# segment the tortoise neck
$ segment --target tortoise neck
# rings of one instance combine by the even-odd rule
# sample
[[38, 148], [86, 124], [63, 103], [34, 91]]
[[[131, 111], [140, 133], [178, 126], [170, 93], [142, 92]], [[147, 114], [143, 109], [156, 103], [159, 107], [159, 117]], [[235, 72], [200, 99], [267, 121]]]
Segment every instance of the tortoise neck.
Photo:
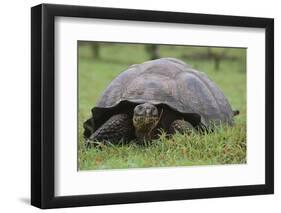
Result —
[[137, 140], [142, 141], [147, 140], [151, 140], [152, 138], [151, 139], [151, 134], [149, 134], [149, 131], [141, 131], [136, 129], [135, 132], [135, 133]]
[[147, 124], [145, 125], [140, 121], [144, 119], [137, 120], [139, 119], [133, 115], [133, 122], [135, 129], [135, 134], [137, 139], [141, 141], [146, 140], [151, 140], [155, 138], [157, 130], [157, 128], [159, 125], [159, 121], [161, 120], [163, 112], [163, 109], [162, 109], [159, 117], [155, 117], [151, 120], [153, 120], [153, 122], [149, 124], [146, 122]]

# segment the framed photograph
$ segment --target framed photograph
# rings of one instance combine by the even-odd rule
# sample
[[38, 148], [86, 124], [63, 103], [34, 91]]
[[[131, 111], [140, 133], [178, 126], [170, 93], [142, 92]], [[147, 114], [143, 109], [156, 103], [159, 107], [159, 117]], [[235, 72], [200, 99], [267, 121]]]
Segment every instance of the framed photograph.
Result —
[[270, 18], [245, 17], [111, 8], [43, 4], [31, 8], [31, 84], [32, 93], [31, 188], [31, 204], [40, 208], [52, 208], [97, 205], [146, 202], [267, 194], [274, 193], [274, 154], [273, 150], [274, 134], [274, 20]]

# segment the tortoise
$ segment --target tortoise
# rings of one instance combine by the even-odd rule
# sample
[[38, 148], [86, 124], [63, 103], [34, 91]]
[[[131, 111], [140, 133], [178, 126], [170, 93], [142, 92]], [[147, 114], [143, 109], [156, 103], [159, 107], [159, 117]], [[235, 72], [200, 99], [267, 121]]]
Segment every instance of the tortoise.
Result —
[[207, 75], [194, 69], [189, 65], [180, 60], [173, 58], [160, 58], [131, 66], [112, 81], [105, 90], [100, 99], [92, 110], [92, 117], [84, 122], [84, 136], [88, 142], [92, 142], [97, 141], [104, 142], [108, 141], [112, 143], [127, 142], [137, 138], [137, 142], [149, 141], [158, 137], [161, 130], [166, 132], [168, 136], [174, 134], [175, 132], [186, 133], [193, 131], [211, 130], [217, 125], [223, 124], [234, 125], [234, 117], [239, 111], [233, 111], [227, 99], [217, 85], [207, 77]]

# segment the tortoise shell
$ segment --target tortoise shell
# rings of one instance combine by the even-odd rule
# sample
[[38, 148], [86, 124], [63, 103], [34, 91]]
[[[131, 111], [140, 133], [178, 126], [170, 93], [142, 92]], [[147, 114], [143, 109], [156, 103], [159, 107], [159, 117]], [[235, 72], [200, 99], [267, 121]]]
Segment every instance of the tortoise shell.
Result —
[[94, 120], [99, 123], [99, 119], [106, 113], [115, 108], [123, 102], [136, 103], [134, 104], [148, 102], [156, 105], [163, 104], [178, 112], [186, 114], [190, 113], [199, 115], [203, 124], [207, 126], [212, 122], [221, 122], [233, 125], [233, 111], [227, 99], [215, 83], [208, 78], [206, 74], [193, 69], [182, 61], [172, 58], [163, 58], [145, 62], [141, 64], [133, 65], [123, 72], [112, 81], [105, 90], [97, 104], [92, 110]]

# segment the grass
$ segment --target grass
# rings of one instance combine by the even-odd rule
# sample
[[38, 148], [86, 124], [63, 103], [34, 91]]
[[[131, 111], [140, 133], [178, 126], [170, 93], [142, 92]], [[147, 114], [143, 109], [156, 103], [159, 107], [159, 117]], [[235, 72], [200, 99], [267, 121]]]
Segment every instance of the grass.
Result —
[[[233, 127], [222, 126], [218, 128], [212, 134], [196, 134], [186, 135], [176, 134], [170, 139], [165, 138], [164, 132], [158, 140], [154, 140], [151, 144], [145, 146], [132, 143], [125, 145], [103, 145], [99, 148], [95, 148], [87, 149], [84, 144], [84, 140], [82, 135], [83, 129], [82, 125], [85, 120], [90, 117], [90, 109], [93, 107], [107, 85], [120, 73], [133, 63], [139, 63], [148, 60], [148, 56], [143, 45], [139, 45], [127, 44], [123, 45], [113, 44], [115, 45], [103, 44], [100, 53], [101, 59], [97, 60], [92, 58], [90, 46], [85, 44], [79, 46], [79, 112], [78, 168], [81, 170], [154, 167], [172, 166], [210, 165], [223, 164], [235, 164], [246, 163], [246, 63], [246, 49], [228, 49], [228, 54], [237, 58], [236, 60], [222, 60], [219, 70], [215, 70], [213, 60], [188, 59], [187, 54], [194, 54], [206, 51], [206, 47], [186, 47], [164, 46], [160, 46], [160, 53], [161, 57], [175, 57], [183, 60], [197, 69], [204, 72], [221, 88], [228, 99], [232, 107], [240, 110], [240, 114], [235, 119], [236, 125]], [[217, 47], [214, 51], [220, 51]]]

